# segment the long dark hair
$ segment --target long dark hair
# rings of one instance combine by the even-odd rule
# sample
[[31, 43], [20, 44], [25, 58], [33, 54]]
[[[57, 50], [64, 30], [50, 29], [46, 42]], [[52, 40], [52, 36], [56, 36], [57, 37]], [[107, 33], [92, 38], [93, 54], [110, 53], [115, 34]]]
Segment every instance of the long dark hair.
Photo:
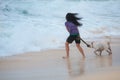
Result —
[[81, 23], [77, 21], [82, 19], [83, 18], [79, 18], [75, 16], [79, 13], [67, 13], [66, 16], [66, 20], [73, 23], [77, 26], [82, 26], [82, 23]]

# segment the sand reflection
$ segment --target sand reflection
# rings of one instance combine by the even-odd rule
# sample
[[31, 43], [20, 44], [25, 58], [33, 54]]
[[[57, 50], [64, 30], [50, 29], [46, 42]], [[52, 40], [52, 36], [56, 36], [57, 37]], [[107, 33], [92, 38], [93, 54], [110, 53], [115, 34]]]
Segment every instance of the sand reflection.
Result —
[[96, 56], [95, 60], [97, 60], [95, 62], [96, 66], [101, 68], [105, 67], [109, 67], [112, 66], [112, 55], [107, 55], [105, 56]]
[[96, 56], [92, 57], [92, 60], [91, 58], [81, 59], [69, 59], [71, 58], [66, 59], [67, 66], [69, 75], [73, 77], [76, 76], [74, 77], [79, 76], [81, 76], [87, 73], [96, 72], [101, 69], [106, 68], [112, 66], [112, 55], [105, 55], [107, 56], [103, 55], [105, 56]]
[[67, 64], [68, 72], [70, 76], [80, 76], [84, 74], [85, 70], [85, 63], [84, 65], [85, 62], [84, 61], [86, 60], [82, 59], [77, 59], [79, 60], [75, 59], [68, 59], [70, 58], [66, 59]]

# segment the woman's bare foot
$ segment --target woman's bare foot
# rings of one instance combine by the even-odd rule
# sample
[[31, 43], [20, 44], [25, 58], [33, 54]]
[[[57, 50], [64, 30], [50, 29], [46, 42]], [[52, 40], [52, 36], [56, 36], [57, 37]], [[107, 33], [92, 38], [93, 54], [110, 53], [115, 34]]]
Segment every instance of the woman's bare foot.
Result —
[[70, 57], [64, 56], [61, 58], [66, 59]]

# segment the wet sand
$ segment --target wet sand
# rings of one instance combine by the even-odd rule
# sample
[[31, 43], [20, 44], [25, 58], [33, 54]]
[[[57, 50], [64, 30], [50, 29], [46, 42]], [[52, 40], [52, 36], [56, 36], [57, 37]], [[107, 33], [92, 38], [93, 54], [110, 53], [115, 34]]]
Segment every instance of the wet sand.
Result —
[[103, 52], [102, 56], [97, 56], [93, 53], [94, 49], [88, 48], [82, 43], [81, 44], [81, 45], [83, 48], [86, 55], [86, 58], [84, 59], [74, 45], [73, 43], [70, 47], [70, 58], [66, 59], [61, 58], [66, 55], [65, 50], [64, 48], [57, 49], [51, 50], [42, 51], [38, 52], [31, 52], [18, 55], [11, 56], [7, 57], [1, 57], [0, 60], [0, 80], [120, 80], [120, 75], [119, 77], [120, 71], [120, 38], [116, 37], [118, 38], [112, 38], [111, 46], [112, 48], [112, 55], [108, 55], [108, 53], [104, 52]]

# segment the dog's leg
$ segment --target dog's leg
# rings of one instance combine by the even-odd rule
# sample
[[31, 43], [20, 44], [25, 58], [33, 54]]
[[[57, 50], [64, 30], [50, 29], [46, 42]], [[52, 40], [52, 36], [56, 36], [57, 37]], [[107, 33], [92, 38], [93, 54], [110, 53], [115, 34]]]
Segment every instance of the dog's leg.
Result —
[[110, 54], [108, 55], [112, 54], [111, 50], [107, 49], [109, 50], [105, 50]]
[[95, 55], [100, 56], [97, 54], [97, 50], [94, 51]]
[[109, 53], [109, 54], [113, 54], [112, 53], [111, 47], [108, 48], [110, 52]]
[[113, 53], [112, 52], [111, 47], [109, 41], [108, 44], [108, 48], [107, 53], [108, 51], [109, 55]]
[[96, 49], [94, 52], [96, 56], [97, 55], [96, 51], [97, 53]]
[[102, 52], [101, 50], [100, 53], [100, 57], [102, 53]]

